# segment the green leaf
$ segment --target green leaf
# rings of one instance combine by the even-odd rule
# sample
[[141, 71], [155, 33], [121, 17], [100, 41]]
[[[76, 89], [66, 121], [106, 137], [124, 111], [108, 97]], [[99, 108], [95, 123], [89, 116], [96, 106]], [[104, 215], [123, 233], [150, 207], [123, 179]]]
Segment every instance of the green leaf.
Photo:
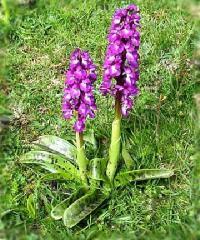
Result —
[[36, 216], [36, 205], [35, 201], [34, 196], [32, 193], [31, 196], [30, 194], [27, 200], [27, 209], [30, 217], [34, 219]]
[[106, 176], [105, 174], [107, 163], [107, 159], [103, 158], [95, 158], [89, 161], [89, 177], [95, 180], [101, 180], [105, 181], [106, 180]]
[[122, 156], [124, 160], [126, 166], [129, 170], [133, 169], [134, 165], [134, 162], [132, 158], [126, 148], [124, 142], [122, 145]]
[[100, 190], [96, 189], [95, 191], [92, 191], [77, 200], [66, 209], [63, 216], [64, 225], [69, 228], [71, 228], [76, 225], [82, 220], [85, 218], [93, 211], [102, 204], [104, 200], [108, 198], [108, 195], [103, 194]]
[[70, 180], [74, 179], [79, 180], [79, 174], [78, 170], [74, 165], [69, 162], [64, 158], [58, 155], [44, 151], [39, 151], [33, 150], [25, 154], [20, 158], [20, 162], [22, 163], [33, 164], [37, 164], [41, 166], [43, 168], [47, 170], [52, 173], [62, 174], [62, 175], [65, 179]]
[[45, 136], [40, 136], [37, 141], [34, 141], [33, 144], [38, 146], [45, 150], [47, 150], [51, 152], [59, 154], [74, 162], [74, 160], [76, 156], [76, 147], [72, 144], [67, 141], [56, 136], [50, 135], [43, 135]]
[[92, 144], [95, 149], [97, 148], [97, 142], [94, 134], [94, 130], [92, 129], [88, 131], [83, 135], [83, 137], [84, 141], [89, 143]]
[[151, 179], [162, 178], [168, 178], [175, 174], [173, 170], [165, 169], [138, 169], [140, 170], [135, 170], [119, 173], [115, 178], [115, 185], [116, 187], [125, 185], [130, 182], [135, 181], [139, 181]]
[[59, 181], [66, 180], [64, 176], [58, 173], [47, 173], [49, 174], [44, 174], [46, 175], [42, 176], [41, 180], [47, 181], [51, 181], [56, 180], [58, 181], [61, 180]]
[[51, 212], [51, 217], [56, 220], [62, 219], [63, 215], [64, 215], [64, 211], [74, 202], [78, 199], [80, 198], [87, 193], [88, 190], [86, 188], [82, 188], [80, 189], [74, 193], [68, 198], [63, 201], [54, 207]]

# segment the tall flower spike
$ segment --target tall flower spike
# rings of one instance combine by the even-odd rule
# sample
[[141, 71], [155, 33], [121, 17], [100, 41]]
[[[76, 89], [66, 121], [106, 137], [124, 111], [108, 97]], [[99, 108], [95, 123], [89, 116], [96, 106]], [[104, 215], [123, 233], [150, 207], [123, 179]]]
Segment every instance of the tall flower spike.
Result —
[[[106, 174], [112, 183], [116, 172], [118, 164], [120, 154], [121, 138], [121, 119], [122, 115], [127, 116], [133, 105], [133, 98], [138, 92], [137, 88], [136, 83], [139, 77], [139, 72], [138, 68], [139, 64], [139, 56], [138, 51], [140, 43], [140, 35], [138, 31], [139, 23], [140, 19], [138, 6], [131, 5], [123, 9], [118, 9], [115, 13], [113, 17], [112, 22], [108, 36], [109, 43], [107, 48], [105, 60], [104, 65], [104, 70], [103, 81], [100, 88], [103, 95], [110, 94], [115, 96], [115, 118], [112, 124], [112, 128], [111, 141], [109, 152], [109, 160], [107, 165]], [[115, 82], [111, 81], [115, 78]]]
[[[127, 116], [133, 105], [133, 101], [132, 97], [138, 94], [138, 89], [136, 83], [139, 78], [139, 55], [138, 51], [140, 43], [140, 33], [138, 32], [139, 22], [140, 20], [139, 9], [136, 5], [131, 5], [125, 8], [116, 10], [116, 11], [113, 17], [112, 22], [108, 36], [108, 40], [109, 44], [107, 48], [106, 55], [104, 63], [104, 72], [103, 81], [100, 87], [100, 89], [103, 95], [109, 94], [113, 95], [119, 99], [121, 103], [121, 111], [122, 115]], [[112, 81], [112, 78], [116, 80], [114, 84]]]
[[65, 119], [71, 119], [74, 113], [78, 117], [74, 125], [74, 130], [77, 132], [83, 132], [85, 128], [85, 124], [87, 116], [94, 119], [96, 107], [95, 100], [93, 93], [93, 84], [97, 77], [95, 71], [96, 71], [96, 67], [93, 63], [91, 58], [88, 52], [79, 49], [75, 49], [75, 51], [71, 55], [70, 60], [70, 64], [69, 68], [66, 73], [66, 78], [62, 106], [63, 115]]

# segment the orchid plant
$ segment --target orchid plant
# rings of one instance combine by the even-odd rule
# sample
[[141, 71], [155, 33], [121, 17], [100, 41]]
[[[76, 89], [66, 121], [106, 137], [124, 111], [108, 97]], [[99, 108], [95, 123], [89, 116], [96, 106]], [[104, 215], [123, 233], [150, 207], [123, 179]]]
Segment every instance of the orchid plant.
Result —
[[[173, 175], [173, 170], [165, 169], [145, 169], [133, 170], [133, 160], [121, 140], [121, 119], [129, 114], [133, 106], [133, 99], [138, 93], [137, 82], [139, 78], [139, 58], [140, 34], [139, 30], [140, 26], [140, 18], [138, 6], [132, 5], [125, 8], [117, 10], [114, 15], [108, 36], [108, 43], [103, 69], [103, 80], [99, 89], [103, 95], [112, 95], [115, 100], [115, 117], [112, 124], [111, 138], [109, 152], [104, 158], [100, 158], [88, 159], [85, 153], [84, 134], [87, 117], [94, 118], [97, 107], [95, 101], [93, 85], [97, 78], [96, 68], [88, 52], [79, 49], [75, 49], [70, 58], [69, 68], [66, 73], [66, 78], [62, 103], [62, 110], [64, 118], [68, 120], [76, 118], [73, 127], [76, 134], [76, 139], [75, 144], [55, 136], [42, 136], [32, 144], [38, 148], [27, 153], [21, 157], [21, 163], [27, 163], [38, 164], [42, 167], [50, 172], [50, 174], [45, 175], [43, 179], [64, 179], [67, 181], [75, 181], [79, 187], [71, 196], [60, 203], [52, 209], [51, 216], [56, 220], [63, 219], [65, 226], [70, 228], [76, 225], [98, 207], [107, 199], [109, 199], [112, 189], [125, 185], [133, 181], [161, 178], [167, 178]], [[126, 165], [120, 170], [119, 165], [119, 161], [122, 156]]]

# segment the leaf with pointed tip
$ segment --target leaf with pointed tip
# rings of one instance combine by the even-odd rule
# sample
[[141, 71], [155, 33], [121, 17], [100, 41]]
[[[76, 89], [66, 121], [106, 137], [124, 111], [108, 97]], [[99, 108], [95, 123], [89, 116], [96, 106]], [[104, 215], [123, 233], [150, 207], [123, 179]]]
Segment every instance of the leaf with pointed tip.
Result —
[[105, 181], [106, 178], [105, 173], [106, 169], [107, 159], [103, 158], [95, 158], [89, 161], [89, 177], [95, 180], [101, 180]]
[[74, 165], [67, 161], [66, 160], [66, 159], [56, 154], [47, 152], [45, 151], [39, 151], [33, 150], [25, 154], [20, 158], [20, 162], [22, 163], [33, 164], [37, 164], [41, 166], [43, 168], [47, 170], [52, 173], [54, 173], [61, 174], [65, 179], [69, 180], [76, 179], [77, 181], [80, 179], [78, 170]]
[[51, 217], [56, 220], [62, 219], [63, 215], [64, 215], [64, 211], [74, 202], [78, 199], [80, 198], [87, 193], [88, 189], [84, 188], [80, 188], [79, 190], [74, 193], [68, 198], [63, 201], [54, 207], [51, 212]]
[[96, 189], [95, 191], [92, 191], [88, 193], [79, 199], [77, 200], [66, 209], [63, 216], [64, 225], [69, 228], [71, 228], [76, 225], [82, 220], [85, 218], [92, 212], [102, 204], [108, 197], [108, 195], [103, 194], [100, 190]]
[[33, 144], [40, 147], [45, 150], [47, 150], [51, 152], [59, 154], [65, 157], [69, 160], [73, 162], [74, 165], [75, 163], [75, 161], [74, 161], [76, 154], [76, 147], [72, 144], [67, 141], [56, 136], [50, 135], [39, 136], [38, 140], [34, 141]]
[[115, 185], [116, 187], [121, 186], [123, 186], [133, 181], [139, 181], [151, 179], [162, 178], [168, 178], [175, 174], [173, 170], [165, 169], [138, 169], [140, 170], [135, 170], [119, 173], [116, 175], [115, 180]]

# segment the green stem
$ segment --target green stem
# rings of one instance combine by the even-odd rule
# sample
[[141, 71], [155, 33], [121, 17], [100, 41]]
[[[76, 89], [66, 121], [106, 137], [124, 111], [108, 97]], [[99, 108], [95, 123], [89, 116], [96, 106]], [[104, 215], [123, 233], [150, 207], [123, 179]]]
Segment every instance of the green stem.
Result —
[[78, 132], [76, 132], [76, 137], [77, 153], [77, 163], [79, 167], [79, 170], [82, 181], [86, 184], [87, 184], [87, 168], [88, 160], [85, 155], [84, 147], [83, 134]]
[[120, 149], [121, 131], [121, 99], [120, 97], [116, 97], [115, 104], [115, 116], [114, 120], [112, 124], [112, 128], [111, 141], [109, 152], [109, 159], [107, 167], [106, 174], [112, 183], [117, 169], [120, 153]]

